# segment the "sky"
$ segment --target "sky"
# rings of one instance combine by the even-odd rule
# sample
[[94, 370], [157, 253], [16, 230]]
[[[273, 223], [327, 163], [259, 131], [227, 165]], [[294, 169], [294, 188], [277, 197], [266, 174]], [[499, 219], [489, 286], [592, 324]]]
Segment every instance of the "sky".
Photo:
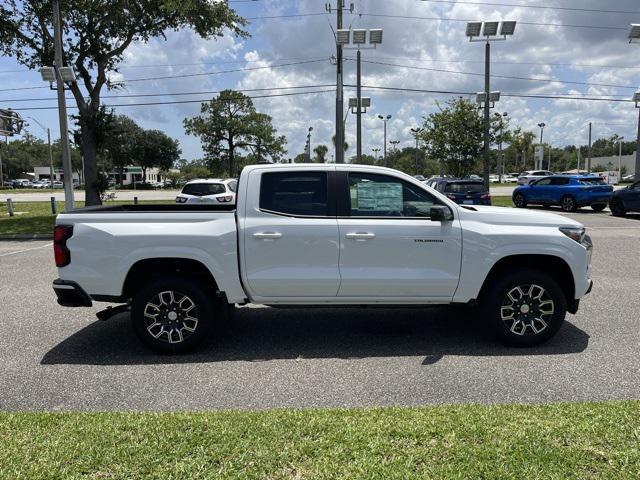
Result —
[[[434, 0], [354, 0], [353, 11], [344, 14], [344, 28], [384, 29], [383, 45], [362, 50], [362, 82], [365, 87], [458, 92], [475, 101], [474, 92], [484, 90], [484, 42], [469, 42], [465, 35], [466, 21], [517, 20], [514, 36], [491, 43], [491, 89], [503, 93], [493, 112], [507, 112], [511, 124], [539, 134], [538, 123], [545, 122], [544, 140], [558, 147], [570, 144], [588, 144], [588, 125], [591, 121], [594, 140], [616, 134], [635, 139], [638, 113], [632, 102], [579, 100], [572, 97], [593, 97], [629, 100], [640, 84], [640, 44], [628, 44], [629, 24], [640, 21], [640, 3], [636, 0], [496, 0], [490, 2]], [[250, 96], [287, 95], [253, 99], [257, 110], [271, 115], [275, 126], [287, 139], [287, 157], [294, 157], [304, 149], [308, 128], [312, 127], [312, 148], [322, 142], [332, 149], [335, 114], [335, 68], [330, 59], [335, 54], [336, 0], [332, 14], [325, 11], [325, 1], [230, 0], [230, 6], [249, 21], [250, 38], [240, 39], [229, 35], [216, 39], [203, 40], [190, 30], [166, 33], [166, 38], [132, 45], [126, 52], [121, 70], [110, 78], [126, 82], [123, 89], [103, 93], [103, 103], [115, 106], [116, 113], [128, 115], [145, 128], [162, 130], [180, 142], [183, 157], [190, 160], [204, 156], [198, 138], [184, 134], [183, 119], [199, 114], [199, 101], [210, 99], [221, 89], [240, 89]], [[372, 106], [363, 117], [363, 153], [370, 153], [383, 145], [383, 125], [378, 115], [390, 115], [387, 139], [400, 141], [399, 148], [415, 145], [410, 129], [423, 124], [423, 118], [454, 96], [449, 94], [363, 88], [363, 96], [371, 97]], [[55, 139], [59, 135], [55, 93], [44, 86], [37, 72], [27, 70], [12, 58], [0, 58], [0, 108], [12, 108], [50, 128]], [[345, 104], [347, 158], [355, 154], [355, 116], [348, 112]], [[355, 49], [345, 50], [345, 85], [355, 85]], [[29, 132], [44, 139], [45, 135], [36, 122], [27, 119]], [[568, 96], [572, 99], [526, 98], [521, 95]], [[355, 88], [345, 87], [345, 98], [355, 96]], [[156, 102], [190, 102], [159, 105], [131, 105]], [[10, 90], [36, 86], [40, 89]]]

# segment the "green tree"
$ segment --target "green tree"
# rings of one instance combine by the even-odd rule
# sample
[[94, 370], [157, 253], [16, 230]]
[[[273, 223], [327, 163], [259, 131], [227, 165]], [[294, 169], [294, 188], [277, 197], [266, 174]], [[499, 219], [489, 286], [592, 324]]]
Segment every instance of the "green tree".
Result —
[[459, 177], [464, 177], [474, 171], [477, 166], [483, 139], [483, 127], [482, 120], [478, 114], [476, 105], [469, 101], [462, 98], [458, 98], [447, 101], [445, 107], [440, 107], [438, 111], [431, 114], [424, 121], [424, 130], [421, 135], [428, 157], [444, 162], [445, 173]]
[[[190, 28], [203, 38], [221, 37], [227, 30], [241, 36], [247, 35], [243, 29], [246, 21], [229, 8], [227, 2], [202, 0], [76, 0], [61, 3], [61, 17], [64, 21], [63, 30], [64, 64], [74, 66], [81, 80], [69, 86], [79, 111], [78, 122], [80, 127], [81, 145], [85, 166], [87, 205], [101, 204], [98, 189], [93, 185], [97, 180], [97, 160], [101, 118], [104, 111], [101, 107], [101, 94], [104, 88], [114, 87], [108, 83], [108, 72], [117, 72], [126, 50], [135, 41], [145, 42], [155, 38], [164, 38], [168, 30]], [[51, 2], [40, 0], [4, 0], [0, 6], [0, 53], [12, 57], [30, 69], [37, 69], [44, 65], [52, 65], [54, 61]]]
[[316, 163], [326, 163], [327, 159], [326, 160], [326, 156], [328, 152], [328, 148], [325, 144], [320, 144], [314, 148], [313, 151], [316, 155], [313, 161]]
[[138, 140], [143, 131], [132, 119], [124, 115], [114, 116], [108, 124], [108, 126], [104, 133], [104, 139], [101, 149], [104, 155], [110, 162], [112, 166], [118, 170], [119, 174], [118, 179], [118, 183], [122, 185], [124, 173], [124, 167], [131, 165], [136, 161], [135, 156], [138, 149]]
[[178, 160], [181, 153], [178, 142], [162, 132], [158, 130], [143, 130], [138, 134], [136, 139], [137, 145], [134, 151], [136, 161], [142, 169], [143, 173], [143, 182], [146, 182], [146, 172], [148, 168], [156, 167], [162, 170], [167, 170], [173, 167], [173, 164]]
[[242, 93], [231, 90], [225, 90], [209, 102], [201, 103], [201, 115], [183, 120], [187, 134], [199, 136], [211, 170], [223, 172], [230, 176], [237, 175], [236, 159], [245, 151], [251, 151], [256, 158], [263, 159], [270, 158], [275, 161], [279, 160], [286, 152], [284, 148], [286, 141], [285, 136], [277, 136], [270, 116], [257, 112], [251, 99]]

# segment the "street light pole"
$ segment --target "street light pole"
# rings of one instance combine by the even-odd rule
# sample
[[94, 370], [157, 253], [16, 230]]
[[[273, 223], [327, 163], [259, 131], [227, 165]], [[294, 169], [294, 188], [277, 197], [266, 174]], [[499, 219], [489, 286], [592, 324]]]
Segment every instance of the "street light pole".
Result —
[[418, 175], [418, 169], [419, 147], [419, 134], [425, 129], [420, 127], [415, 127], [417, 128], [411, 128], [411, 131], [414, 135], [416, 144], [415, 161], [415, 174]]
[[490, 141], [490, 104], [491, 100], [490, 83], [490, 41], [497, 40], [505, 40], [514, 33], [516, 25], [516, 21], [503, 21], [477, 22], [467, 22], [466, 35], [470, 41], [485, 41], [485, 71], [484, 94], [484, 134], [483, 179], [486, 187], [489, 188]]
[[361, 53], [359, 47], [356, 54], [357, 66], [357, 105], [356, 120], [357, 130], [356, 134], [357, 138], [357, 149], [356, 153], [357, 161], [359, 164], [361, 160], [362, 150], [362, 131], [361, 118], [362, 110], [361, 81]]
[[542, 159], [540, 159], [540, 163], [538, 166], [538, 159], [536, 156], [535, 161], [535, 168], [536, 170], [541, 169], [543, 168], [544, 152], [543, 141], [543, 137], [544, 129], [546, 125], [545, 123], [539, 123], [538, 125], [540, 128], [540, 143], [539, 143], [543, 150], [542, 153]]
[[382, 115], [378, 115], [378, 118], [383, 120], [384, 128], [384, 134], [383, 155], [383, 164], [386, 168], [387, 164], [387, 122], [391, 117], [392, 119], [392, 115], [386, 115], [386, 117]]
[[484, 81], [486, 99], [484, 106], [484, 143], [483, 180], [486, 188], [489, 189], [489, 180], [490, 148], [490, 105], [489, 101], [490, 91], [490, 42], [487, 40], [485, 47], [485, 83]]
[[66, 103], [64, 83], [59, 69], [64, 66], [63, 54], [61, 20], [58, 0], [52, 0], [53, 12], [54, 33], [55, 55], [55, 66], [60, 130], [62, 158], [64, 177], [65, 205], [67, 211], [74, 210], [74, 205], [73, 184], [69, 142]]
[[380, 152], [380, 148], [372, 148], [373, 153], [374, 151], [375, 156], [375, 160], [377, 161], [379, 160], [379, 156], [378, 153]]
[[620, 183], [622, 179], [621, 170], [621, 154], [622, 142], [624, 139], [624, 137], [620, 137], [618, 138], [619, 148], [619, 153], [618, 172], [618, 183]]
[[[335, 141], [336, 163], [340, 164], [344, 163], [344, 132], [343, 113], [344, 109], [343, 86], [343, 45], [337, 42], [337, 52], [336, 61], [337, 73], [336, 82], [337, 86], [336, 93], [336, 116]], [[340, 30], [343, 28], [343, 12], [344, 0], [337, 0], [337, 29]]]
[[503, 158], [502, 147], [504, 132], [503, 127], [504, 129], [504, 118], [508, 116], [507, 111], [502, 114], [498, 113], [494, 114], [500, 119], [500, 131], [499, 148], [498, 169], [499, 183], [502, 183], [503, 169], [503, 164], [504, 160]]

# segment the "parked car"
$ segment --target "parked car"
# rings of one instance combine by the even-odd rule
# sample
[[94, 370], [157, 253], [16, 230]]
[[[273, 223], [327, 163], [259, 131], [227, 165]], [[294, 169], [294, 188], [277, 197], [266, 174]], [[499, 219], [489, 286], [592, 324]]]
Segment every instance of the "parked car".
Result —
[[629, 174], [631, 175], [626, 175], [622, 177], [622, 180], [625, 181], [634, 181], [635, 179], [635, 175], [633, 174]]
[[610, 207], [611, 211], [614, 216], [624, 216], [629, 212], [640, 212], [640, 180], [624, 188], [620, 189], [614, 191], [610, 200]]
[[34, 182], [33, 181], [32, 187], [38, 189], [44, 189], [48, 187], [49, 187], [49, 182], [46, 180], [39, 180]]
[[502, 177], [502, 182], [505, 183], [517, 183], [518, 177], [511, 174], [507, 174]]
[[473, 205], [491, 205], [491, 199], [489, 191], [485, 186], [483, 182], [479, 180], [457, 179], [444, 179], [438, 181], [434, 188], [458, 204]]
[[176, 203], [180, 204], [191, 203], [235, 203], [235, 193], [237, 182], [235, 179], [200, 179], [193, 180], [184, 185], [181, 192], [176, 198]]
[[426, 180], [425, 184], [430, 187], [433, 188], [435, 188], [435, 186], [438, 182], [439, 181], [446, 179], [448, 177], [433, 176]]
[[53, 183], [53, 188], [64, 188], [64, 185], [62, 181], [55, 180]]
[[514, 191], [512, 197], [513, 202], [516, 207], [523, 208], [529, 205], [541, 205], [545, 206], [558, 205], [566, 212], [575, 212], [579, 207], [590, 206], [595, 211], [600, 211], [604, 209], [609, 201], [613, 190], [612, 185], [607, 185], [601, 177], [597, 176], [569, 175], [555, 175], [534, 181], [526, 185], [518, 186]]
[[518, 176], [517, 181], [518, 185], [526, 185], [533, 181], [542, 178], [540, 177], [545, 177], [554, 175], [554, 173], [549, 171], [543, 170], [533, 170], [531, 171], [527, 171], [523, 172]]
[[424, 182], [427, 179], [422, 175], [414, 175], [414, 179], [415, 178], [420, 181]]
[[590, 266], [592, 243], [581, 224], [569, 218], [548, 213], [485, 206], [463, 207], [409, 175], [392, 169], [360, 165], [310, 164], [258, 165], [245, 166], [238, 181], [238, 202], [177, 205], [117, 205], [79, 209], [58, 215], [54, 232], [54, 252], [59, 278], [52, 283], [60, 306], [91, 306], [94, 300], [124, 304], [98, 314], [101, 320], [128, 309], [134, 331], [147, 346], [161, 352], [183, 352], [192, 349], [216, 330], [215, 325], [231, 314], [234, 304], [256, 303], [277, 306], [302, 306], [387, 305], [480, 304], [475, 313], [498, 338], [509, 345], [530, 346], [549, 340], [560, 328], [567, 312], [576, 313], [581, 298], [591, 290]]

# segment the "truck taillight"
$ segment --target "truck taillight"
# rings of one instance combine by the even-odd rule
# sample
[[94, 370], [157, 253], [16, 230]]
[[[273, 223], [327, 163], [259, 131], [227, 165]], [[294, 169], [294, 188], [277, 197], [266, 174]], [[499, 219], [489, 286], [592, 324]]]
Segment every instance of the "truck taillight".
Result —
[[73, 226], [65, 225], [58, 225], [54, 227], [53, 241], [55, 263], [57, 267], [63, 267], [69, 264], [71, 260], [70, 252], [66, 244], [67, 240], [73, 235]]

